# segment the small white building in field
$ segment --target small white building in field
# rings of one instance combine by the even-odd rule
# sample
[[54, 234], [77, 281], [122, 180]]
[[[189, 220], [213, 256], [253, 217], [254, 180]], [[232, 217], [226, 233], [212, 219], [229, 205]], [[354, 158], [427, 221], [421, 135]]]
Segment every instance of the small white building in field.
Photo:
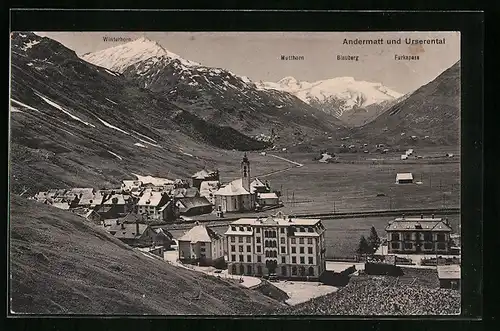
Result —
[[408, 155], [406, 154], [402, 155], [401, 156], [401, 160], [405, 160], [408, 159]]
[[396, 183], [399, 184], [409, 184], [413, 183], [413, 177], [412, 173], [398, 173], [396, 176]]
[[272, 192], [270, 193], [258, 193], [257, 196], [257, 202], [262, 206], [274, 206], [279, 204], [279, 198], [276, 193]]

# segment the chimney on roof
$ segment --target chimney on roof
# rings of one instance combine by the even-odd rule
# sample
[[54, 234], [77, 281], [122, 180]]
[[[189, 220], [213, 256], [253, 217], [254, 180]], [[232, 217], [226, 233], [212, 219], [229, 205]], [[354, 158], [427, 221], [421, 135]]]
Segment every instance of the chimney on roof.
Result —
[[422, 216], [419, 218], [423, 219], [423, 214], [419, 215]]
[[199, 225], [199, 221], [196, 221], [195, 224], [197, 227]]
[[116, 219], [116, 225], [119, 225], [120, 224], [118, 219]]
[[402, 214], [402, 218], [404, 219], [405, 218], [405, 214]]
[[[121, 229], [125, 229], [125, 227], [124, 223], [121, 223]], [[118, 221], [117, 220], [117, 222], [118, 222]]]
[[446, 216], [444, 224], [445, 223], [447, 225], [449, 225], [449, 222], [447, 217]]
[[289, 215], [288, 217], [288, 221], [291, 222], [293, 221], [293, 216]]
[[436, 218], [434, 216], [436, 215], [432, 214], [432, 219]]

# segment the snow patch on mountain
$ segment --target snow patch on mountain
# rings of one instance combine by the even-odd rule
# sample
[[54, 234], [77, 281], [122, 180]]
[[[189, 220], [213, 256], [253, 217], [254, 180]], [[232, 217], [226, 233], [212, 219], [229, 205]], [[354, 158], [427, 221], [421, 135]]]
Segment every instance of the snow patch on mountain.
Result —
[[115, 153], [111, 151], [108, 150], [109, 153], [121, 160], [123, 160], [123, 158]]
[[133, 145], [140, 147], [146, 148], [148, 147], [140, 143], [136, 143]]
[[106, 100], [116, 105], [119, 105], [117, 103], [107, 98], [105, 98]]
[[157, 143], [157, 141], [151, 138], [136, 131], [132, 130], [135, 134], [139, 135], [153, 142], [153, 143]]
[[42, 41], [40, 40], [34, 40], [30, 41], [24, 44], [23, 48], [22, 46], [21, 49], [24, 51], [26, 51], [36, 45], [40, 43]]
[[155, 63], [159, 61], [163, 57], [173, 60], [177, 60], [183, 65], [188, 67], [200, 65], [198, 63], [184, 59], [176, 54], [167, 50], [157, 43], [149, 39], [143, 37], [134, 41], [91, 53], [83, 54], [80, 58], [95, 65], [103, 67], [110, 70], [122, 73], [130, 65], [150, 59]]
[[28, 109], [33, 110], [37, 112], [42, 113], [37, 109], [32, 107], [21, 102], [11, 98], [10, 101], [20, 106], [24, 107]]
[[152, 143], [139, 138], [139, 142], [140, 140], [141, 142], [152, 146], [161, 148], [161, 146], [157, 144]]
[[109, 70], [105, 69], [105, 71], [114, 76], [118, 76], [118, 74], [116, 74], [116, 73]]
[[59, 128], [59, 129], [68, 134], [72, 136], [76, 136], [74, 134], [69, 131], [62, 128], [57, 127]]
[[67, 111], [61, 106], [47, 98], [38, 93], [35, 92], [35, 94], [48, 104], [57, 109], [61, 111], [69, 116], [73, 119], [78, 121], [88, 126], [95, 127], [94, 125], [87, 122], [74, 115]]
[[107, 122], [103, 120], [96, 116], [99, 121], [107, 127], [112, 128], [110, 129], [114, 129], [128, 135], [130, 135], [130, 133], [126, 132], [126, 131], [119, 128], [115, 126], [114, 126]]

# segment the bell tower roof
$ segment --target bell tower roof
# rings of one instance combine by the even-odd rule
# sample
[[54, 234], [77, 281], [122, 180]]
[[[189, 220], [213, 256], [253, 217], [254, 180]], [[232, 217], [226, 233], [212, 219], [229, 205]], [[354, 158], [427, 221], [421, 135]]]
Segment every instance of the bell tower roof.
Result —
[[242, 163], [249, 163], [248, 156], [247, 158], [247, 154], [245, 151], [242, 161]]

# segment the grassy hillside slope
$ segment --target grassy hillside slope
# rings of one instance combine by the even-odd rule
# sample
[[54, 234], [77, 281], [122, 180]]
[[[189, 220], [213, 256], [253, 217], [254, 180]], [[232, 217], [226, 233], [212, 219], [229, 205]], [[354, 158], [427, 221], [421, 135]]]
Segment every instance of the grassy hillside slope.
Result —
[[11, 311], [15, 313], [58, 314], [152, 314], [159, 315], [188, 314], [260, 314], [279, 303], [255, 291], [245, 289], [233, 283], [172, 266], [165, 262], [144, 255], [86, 223], [79, 217], [68, 212], [27, 200], [18, 196], [12, 196], [10, 206], [10, 283]]

